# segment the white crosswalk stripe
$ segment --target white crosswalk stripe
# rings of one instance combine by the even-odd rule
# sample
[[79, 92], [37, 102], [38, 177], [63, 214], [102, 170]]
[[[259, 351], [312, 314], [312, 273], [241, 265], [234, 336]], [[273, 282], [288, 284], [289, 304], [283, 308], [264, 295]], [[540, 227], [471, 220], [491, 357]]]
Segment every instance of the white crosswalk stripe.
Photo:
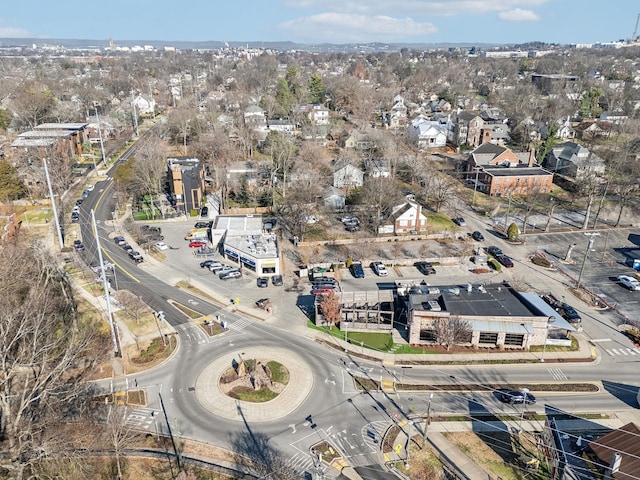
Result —
[[561, 369], [557, 368], [551, 368], [547, 370], [550, 375], [556, 380], [568, 380], [568, 378]]
[[618, 356], [639, 355], [640, 353], [640, 349], [636, 348], [614, 348], [610, 349], [605, 349], [605, 351], [608, 355], [613, 356]]
[[305, 472], [311, 472], [315, 471], [313, 460], [310, 455], [301, 452], [297, 452], [292, 458], [288, 460], [287, 465], [301, 475]]
[[136, 408], [132, 409], [128, 409], [125, 423], [130, 426], [136, 428], [145, 429], [149, 429], [153, 424], [153, 418], [151, 414], [153, 410], [146, 408]]
[[239, 319], [233, 322], [228, 322], [228, 328], [232, 330], [239, 331], [243, 329], [252, 323], [252, 321], [248, 319], [244, 318]]
[[389, 425], [389, 421], [377, 421], [369, 423], [362, 428], [362, 436], [366, 445], [369, 447], [372, 452], [379, 450], [381, 441], [384, 434]]

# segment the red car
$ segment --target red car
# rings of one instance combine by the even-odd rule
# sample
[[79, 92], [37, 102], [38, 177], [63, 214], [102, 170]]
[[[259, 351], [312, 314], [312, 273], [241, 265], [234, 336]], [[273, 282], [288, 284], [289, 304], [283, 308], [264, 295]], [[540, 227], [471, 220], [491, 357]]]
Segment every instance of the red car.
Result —
[[323, 287], [319, 288], [314, 288], [311, 293], [315, 296], [320, 295], [325, 295], [329, 294], [334, 291], [333, 288], [326, 287]]
[[199, 240], [194, 240], [189, 243], [189, 247], [194, 248], [199, 248], [205, 246], [206, 246], [207, 242]]

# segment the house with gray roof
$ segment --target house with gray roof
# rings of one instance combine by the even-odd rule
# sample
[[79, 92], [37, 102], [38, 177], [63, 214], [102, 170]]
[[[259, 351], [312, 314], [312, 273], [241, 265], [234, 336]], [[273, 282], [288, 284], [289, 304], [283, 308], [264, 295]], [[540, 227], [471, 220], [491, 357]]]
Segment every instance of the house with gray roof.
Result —
[[554, 172], [577, 180], [581, 180], [590, 175], [602, 176], [605, 171], [605, 161], [587, 148], [575, 142], [568, 141], [553, 147], [549, 153], [545, 156], [544, 163], [545, 167]]

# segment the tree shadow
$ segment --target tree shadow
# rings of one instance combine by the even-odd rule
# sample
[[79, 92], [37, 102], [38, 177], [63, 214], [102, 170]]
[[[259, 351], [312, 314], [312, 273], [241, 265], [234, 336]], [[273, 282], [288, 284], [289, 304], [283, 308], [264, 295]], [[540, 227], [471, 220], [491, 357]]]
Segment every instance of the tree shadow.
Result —
[[268, 436], [262, 433], [253, 432], [243, 413], [242, 408], [238, 403], [237, 409], [245, 425], [245, 431], [237, 435], [232, 441], [232, 447], [231, 449], [234, 453], [234, 460], [236, 464], [245, 465], [251, 473], [259, 478], [275, 478], [285, 480], [298, 480], [300, 477], [300, 473], [295, 471], [288, 463], [285, 455], [270, 443]]

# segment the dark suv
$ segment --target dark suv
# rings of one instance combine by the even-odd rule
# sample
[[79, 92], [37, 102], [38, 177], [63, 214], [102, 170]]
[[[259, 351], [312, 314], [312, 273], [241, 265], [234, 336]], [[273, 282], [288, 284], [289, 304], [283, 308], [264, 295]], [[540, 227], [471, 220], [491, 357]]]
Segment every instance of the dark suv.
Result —
[[353, 263], [350, 268], [352, 275], [356, 278], [364, 278], [365, 276], [364, 270], [361, 263]]

